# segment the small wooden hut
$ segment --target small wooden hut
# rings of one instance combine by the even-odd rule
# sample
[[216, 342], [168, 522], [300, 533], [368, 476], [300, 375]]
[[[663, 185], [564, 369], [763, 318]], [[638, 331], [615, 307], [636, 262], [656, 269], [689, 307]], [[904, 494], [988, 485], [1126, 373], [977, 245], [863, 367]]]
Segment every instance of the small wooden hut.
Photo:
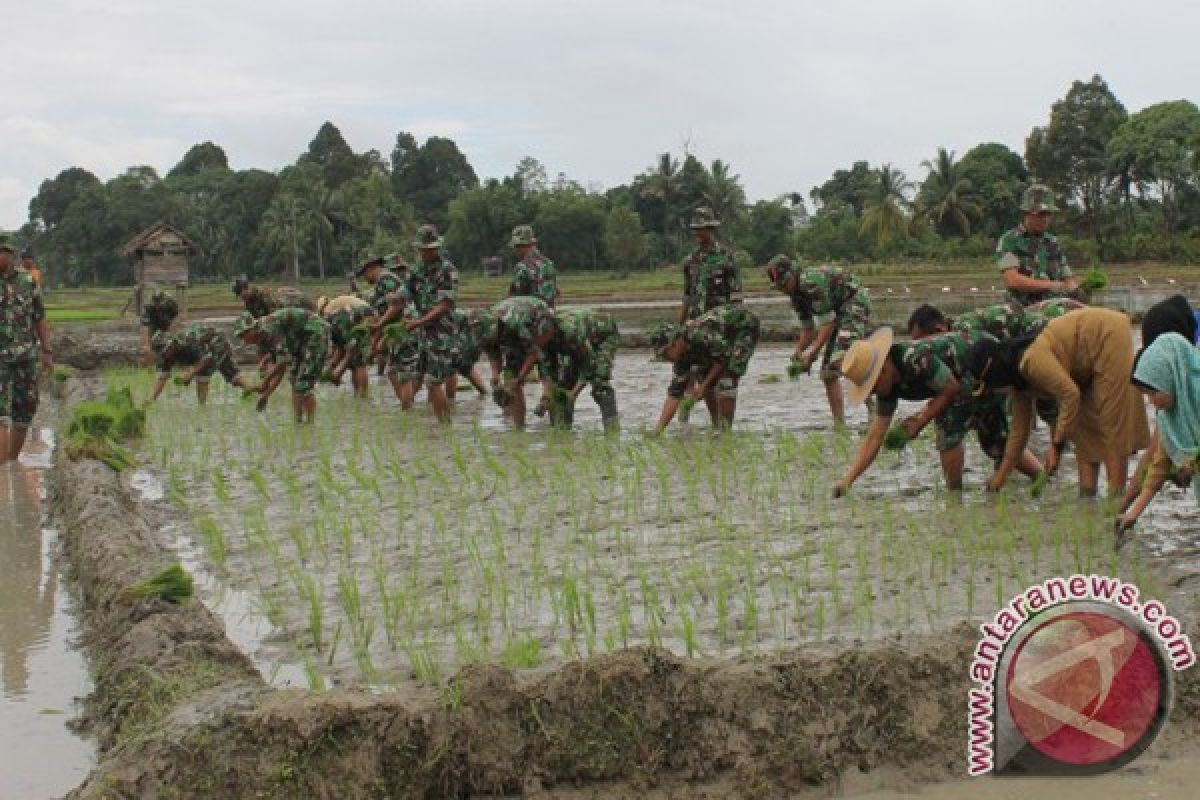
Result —
[[189, 281], [188, 258], [201, 252], [197, 244], [174, 226], [164, 222], [159, 222], [136, 235], [120, 249], [122, 255], [133, 260], [136, 284], [135, 299], [137, 314], [141, 313], [144, 299], [156, 289], [170, 288], [174, 290], [182, 314], [186, 309], [186, 291]]

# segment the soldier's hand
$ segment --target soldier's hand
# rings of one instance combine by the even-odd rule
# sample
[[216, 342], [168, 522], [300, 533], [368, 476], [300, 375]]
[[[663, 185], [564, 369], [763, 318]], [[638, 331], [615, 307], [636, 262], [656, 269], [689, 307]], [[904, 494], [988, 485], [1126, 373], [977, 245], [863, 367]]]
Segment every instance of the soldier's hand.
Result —
[[1129, 534], [1135, 525], [1137, 520], [1126, 515], [1122, 515], [1115, 520], [1113, 525], [1114, 539], [1114, 550], [1120, 550], [1126, 544], [1129, 538]]
[[1173, 474], [1172, 479], [1179, 488], [1188, 488], [1191, 484], [1195, 475], [1195, 468], [1191, 463], [1177, 468]]
[[843, 497], [849, 493], [850, 485], [844, 480], [838, 482], [833, 486], [832, 495], [835, 499]]
[[989, 493], [995, 493], [1000, 491], [1003, 487], [1004, 481], [996, 476], [993, 475], [988, 481], [985, 486], [985, 491]]
[[263, 391], [256, 403], [256, 410], [261, 412], [266, 410], [269, 400], [270, 394]]

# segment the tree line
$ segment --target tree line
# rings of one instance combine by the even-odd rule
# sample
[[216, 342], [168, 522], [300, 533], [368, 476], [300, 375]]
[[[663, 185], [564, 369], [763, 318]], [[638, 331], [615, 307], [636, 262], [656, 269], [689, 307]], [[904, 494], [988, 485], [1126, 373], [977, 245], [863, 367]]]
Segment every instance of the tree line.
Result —
[[56, 285], [117, 285], [133, 283], [132, 267], [117, 251], [133, 235], [159, 220], [169, 221], [195, 239], [204, 251], [192, 264], [194, 280], [221, 279], [237, 274], [286, 279], [340, 275], [368, 253], [406, 252], [416, 226], [431, 221], [445, 231], [449, 252], [464, 270], [478, 269], [487, 257], [513, 258], [504, 245], [513, 225], [529, 222], [560, 269], [630, 270], [679, 262], [688, 247], [687, 220], [694, 206], [709, 205], [724, 223], [722, 234], [744, 263], [762, 263], [779, 251], [815, 261], [973, 260], [987, 257], [998, 234], [1017, 222], [1019, 194], [1033, 179], [1052, 185], [1066, 209], [1054, 225], [1075, 263], [1150, 260], [1200, 263], [1200, 110], [1188, 100], [1157, 103], [1130, 115], [1099, 75], [1074, 83], [1050, 111], [1048, 123], [1031, 129], [1022, 156], [1001, 143], [981, 143], [961, 155], [940, 147], [922, 166], [925, 176], [916, 183], [893, 165], [856, 161], [813, 189], [749, 203], [735, 167], [720, 158], [706, 165], [690, 153], [663, 153], [628, 183], [601, 192], [560, 174], [551, 179], [540, 161], [526, 156], [509, 176], [482, 181], [453, 139], [433, 136], [420, 143], [410, 133], [399, 132], [389, 158], [374, 150], [356, 154], [333, 123], [325, 122], [297, 161], [277, 172], [230, 169], [225, 150], [210, 141], [194, 145], [164, 177], [148, 166], [135, 166], [107, 182], [76, 166], [42, 182], [18, 237], [34, 246]]

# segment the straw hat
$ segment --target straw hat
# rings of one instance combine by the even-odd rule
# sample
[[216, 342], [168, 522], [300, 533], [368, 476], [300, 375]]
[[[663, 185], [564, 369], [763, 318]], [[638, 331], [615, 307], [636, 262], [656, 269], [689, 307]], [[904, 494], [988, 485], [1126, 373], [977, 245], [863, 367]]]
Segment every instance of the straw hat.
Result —
[[894, 338], [893, 330], [889, 327], [885, 326], [877, 329], [869, 336], [852, 344], [843, 358], [840, 367], [842, 374], [851, 384], [847, 393], [850, 404], [858, 404], [863, 402], [873, 389], [883, 368]]

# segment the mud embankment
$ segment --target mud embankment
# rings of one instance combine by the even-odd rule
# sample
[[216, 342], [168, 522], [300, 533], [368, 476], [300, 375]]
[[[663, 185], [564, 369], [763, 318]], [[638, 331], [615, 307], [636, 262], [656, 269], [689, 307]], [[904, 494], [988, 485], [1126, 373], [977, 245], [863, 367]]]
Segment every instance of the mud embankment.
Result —
[[[688, 797], [785, 795], [836, 783], [841, 776], [876, 770], [912, 781], [940, 778], [961, 770], [966, 738], [967, 663], [976, 635], [965, 625], [946, 635], [832, 654], [798, 653], [747, 662], [685, 660], [657, 650], [633, 649], [530, 675], [488, 665], [465, 668], [438, 693], [310, 692], [268, 689], [247, 658], [226, 639], [221, 622], [196, 600], [181, 605], [124, 599], [122, 590], [174, 560], [120, 475], [93, 461], [73, 462], [59, 456], [54, 502], [63, 522], [66, 549], [80, 584], [87, 641], [96, 671], [96, 688], [86, 712], [103, 750], [100, 765], [71, 798], [181, 797], [296, 798], [460, 797], [505, 794], [555, 796], [587, 787], [606, 797], [643, 796], [655, 788]], [[1175, 731], [1196, 719], [1200, 696], [1192, 682], [1180, 686]], [[65, 388], [68, 402], [84, 398], [84, 382], [71, 379]]]

